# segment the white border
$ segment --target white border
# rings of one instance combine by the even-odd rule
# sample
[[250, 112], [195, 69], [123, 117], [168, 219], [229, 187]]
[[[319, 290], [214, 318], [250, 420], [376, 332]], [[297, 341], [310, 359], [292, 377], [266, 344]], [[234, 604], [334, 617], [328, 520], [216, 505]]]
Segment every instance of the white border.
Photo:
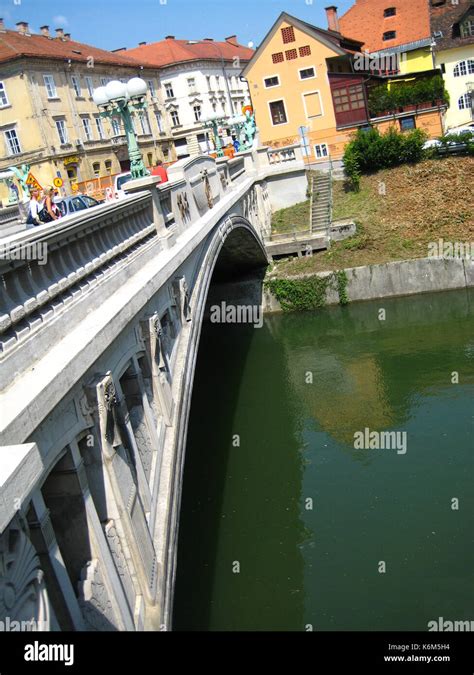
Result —
[[[330, 156], [329, 145], [327, 142], [321, 142], [313, 145], [313, 153], [316, 160], [320, 161], [324, 161], [328, 160]], [[319, 157], [316, 152], [316, 147], [319, 147], [323, 145], [324, 145], [326, 146], [327, 154], [328, 155]]]
[[6, 104], [1, 104], [0, 102], [0, 109], [6, 108], [11, 106], [8, 96], [6, 88], [5, 82], [3, 79], [0, 83], [3, 87], [3, 92], [5, 96], [6, 100]]
[[[308, 65], [308, 66], [301, 68], [298, 69], [298, 72], [299, 80], [304, 82], [312, 79], [316, 79], [317, 77], [317, 71], [316, 66], [312, 65]], [[301, 77], [301, 71], [311, 69], [309, 68], [313, 68], [314, 72], [314, 74], [312, 77], [304, 78]]]
[[[264, 89], [271, 89], [276, 88], [281, 86], [281, 79], [279, 74], [275, 74], [273, 75], [267, 75], [262, 78]], [[277, 77], [278, 79], [278, 84], [276, 85], [267, 86], [265, 83], [265, 80], [273, 77]]]
[[[283, 96], [276, 99], [271, 100], [267, 101], [268, 109], [270, 120], [272, 127], [281, 127], [286, 125], [289, 124], [288, 112], [287, 111], [287, 106], [285, 98]], [[278, 101], [283, 101], [286, 119], [288, 121], [281, 123], [275, 124], [274, 125], [271, 111], [270, 104], [274, 102], [280, 102]]]
[[[301, 93], [303, 105], [306, 120], [311, 120], [321, 118], [325, 116], [322, 98], [320, 90], [315, 90], [311, 91], [306, 91]], [[321, 114], [312, 116], [308, 116], [308, 113], [306, 105], [305, 96], [309, 95], [317, 93], [319, 97], [320, 106], [321, 110]]]

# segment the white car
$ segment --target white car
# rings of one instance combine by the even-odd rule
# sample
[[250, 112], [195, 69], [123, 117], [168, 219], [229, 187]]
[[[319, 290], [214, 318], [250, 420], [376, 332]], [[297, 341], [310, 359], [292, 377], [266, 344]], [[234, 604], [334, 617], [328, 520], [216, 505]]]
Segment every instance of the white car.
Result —
[[467, 132], [469, 132], [474, 135], [474, 123], [470, 123], [457, 128], [456, 128], [448, 130], [446, 135], [458, 135]]
[[423, 148], [424, 150], [442, 146], [442, 144], [439, 140], [435, 139], [430, 139], [424, 143]]
[[127, 196], [123, 189], [123, 185], [129, 181], [132, 180], [132, 176], [131, 172], [127, 172], [116, 175], [114, 179], [113, 194], [113, 198], [118, 199], [122, 199]]

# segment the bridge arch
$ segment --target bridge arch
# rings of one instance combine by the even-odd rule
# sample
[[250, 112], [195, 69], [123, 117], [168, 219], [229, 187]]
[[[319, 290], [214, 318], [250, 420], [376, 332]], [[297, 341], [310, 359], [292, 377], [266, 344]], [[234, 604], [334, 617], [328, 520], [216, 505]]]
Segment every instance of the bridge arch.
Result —
[[263, 279], [264, 271], [269, 262], [263, 243], [252, 224], [243, 216], [234, 214], [227, 217], [213, 232], [206, 248], [197, 278], [195, 282], [191, 301], [193, 305], [193, 316], [182, 371], [181, 393], [178, 404], [176, 431], [174, 448], [176, 461], [170, 507], [168, 533], [170, 538], [164, 568], [164, 578], [162, 604], [162, 616], [164, 625], [171, 626], [177, 558], [177, 545], [186, 444], [196, 364], [201, 334], [210, 287], [213, 281], [225, 283], [243, 277], [247, 278], [253, 274], [254, 278]]

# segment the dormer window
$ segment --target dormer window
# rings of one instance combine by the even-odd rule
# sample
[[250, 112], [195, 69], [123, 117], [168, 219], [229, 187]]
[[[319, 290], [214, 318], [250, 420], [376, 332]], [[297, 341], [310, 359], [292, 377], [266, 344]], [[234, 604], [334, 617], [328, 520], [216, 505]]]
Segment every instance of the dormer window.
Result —
[[383, 33], [383, 40], [386, 41], [391, 40], [396, 38], [396, 31], [387, 31]]
[[394, 7], [389, 7], [385, 9], [384, 10], [384, 18], [386, 18], [391, 17], [396, 15], [396, 8]]
[[462, 23], [461, 22], [460, 29], [461, 37], [469, 37], [474, 36], [474, 18], [469, 18]]

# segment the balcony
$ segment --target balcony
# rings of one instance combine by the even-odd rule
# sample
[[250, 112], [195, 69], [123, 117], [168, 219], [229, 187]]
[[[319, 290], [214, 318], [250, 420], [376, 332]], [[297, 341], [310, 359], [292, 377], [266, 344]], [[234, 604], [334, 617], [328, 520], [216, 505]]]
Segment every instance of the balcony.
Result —
[[438, 71], [431, 71], [418, 77], [414, 74], [385, 78], [374, 77], [370, 84], [366, 84], [363, 77], [359, 75], [329, 73], [330, 83], [337, 128], [341, 128], [368, 124], [371, 120], [402, 115], [411, 112], [415, 114], [430, 109], [447, 105], [449, 99], [445, 89], [443, 80]]
[[402, 76], [395, 78], [390, 78], [385, 83], [373, 85], [368, 88], [368, 108], [371, 119], [410, 112], [417, 112], [436, 107], [446, 106], [449, 102], [449, 97], [445, 89], [442, 76], [435, 70], [436, 74], [417, 78], [410, 76]]

